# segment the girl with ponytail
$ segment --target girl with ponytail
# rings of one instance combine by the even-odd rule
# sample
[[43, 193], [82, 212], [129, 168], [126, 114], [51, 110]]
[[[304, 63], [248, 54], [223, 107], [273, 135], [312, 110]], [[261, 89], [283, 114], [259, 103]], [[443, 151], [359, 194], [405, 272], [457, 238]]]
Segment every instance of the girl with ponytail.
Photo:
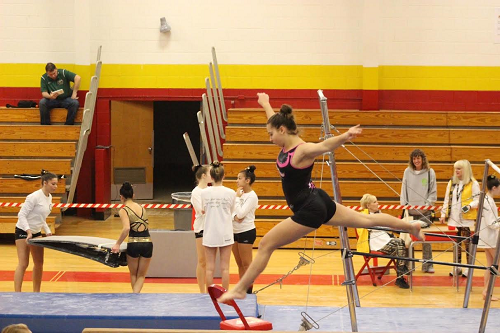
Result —
[[233, 289], [225, 293], [219, 298], [219, 302], [224, 302], [237, 298], [244, 298], [248, 289], [257, 277], [265, 268], [274, 250], [297, 240], [318, 228], [323, 224], [338, 226], [364, 228], [383, 226], [408, 231], [419, 239], [423, 239], [424, 235], [420, 231], [420, 224], [412, 224], [386, 214], [361, 214], [333, 201], [327, 193], [321, 189], [315, 187], [311, 179], [311, 175], [316, 157], [333, 151], [348, 141], [357, 137], [362, 131], [359, 125], [352, 127], [346, 132], [340, 135], [328, 138], [318, 143], [305, 142], [298, 136], [298, 132], [291, 106], [283, 105], [278, 113], [275, 113], [269, 102], [269, 96], [264, 93], [258, 93], [258, 102], [263, 108], [268, 118], [267, 125], [270, 141], [281, 148], [276, 162], [282, 182], [282, 186], [288, 205], [293, 212], [293, 216], [282, 221], [267, 233], [260, 242], [257, 254], [244, 275]]
[[222, 164], [216, 161], [211, 164], [210, 175], [212, 179], [212, 186], [202, 190], [201, 197], [202, 208], [205, 215], [205, 223], [202, 242], [205, 250], [206, 264], [206, 283], [207, 287], [213, 284], [213, 280], [217, 250], [218, 248], [220, 252], [220, 265], [222, 281], [222, 286], [227, 290], [229, 286], [229, 264], [232, 244], [234, 243], [233, 236], [232, 220], [235, 198], [235, 191], [222, 185], [224, 177], [224, 168]]
[[149, 230], [149, 225], [147, 215], [145, 210], [140, 204], [133, 202], [134, 193], [132, 185], [128, 182], [125, 182], [120, 189], [120, 200], [125, 206], [118, 212], [123, 226], [122, 231], [118, 239], [112, 249], [112, 253], [119, 253], [120, 245], [128, 235], [127, 250], [127, 262], [130, 274], [132, 289], [134, 293], [140, 293], [144, 284], [147, 271], [149, 267], [153, 251], [153, 244], [150, 237]]
[[197, 186], [192, 190], [191, 197], [191, 202], [195, 215], [195, 219], [193, 224], [193, 228], [195, 235], [197, 255], [197, 259], [196, 276], [199, 288], [201, 293], [206, 293], [206, 287], [205, 280], [206, 264], [205, 251], [202, 244], [205, 220], [205, 215], [203, 212], [201, 201], [201, 191], [209, 186], [207, 184], [211, 182], [210, 167], [206, 165], [198, 165], [193, 167], [193, 171], [195, 175]]
[[[252, 255], [253, 245], [256, 239], [255, 214], [258, 204], [258, 198], [252, 187], [256, 177], [254, 172], [256, 168], [253, 164], [239, 172], [237, 179], [237, 185], [235, 205], [233, 215], [233, 221], [234, 243], [232, 247], [232, 251], [238, 266], [239, 277], [242, 278], [252, 261]], [[247, 291], [248, 295], [252, 293], [252, 285]]]

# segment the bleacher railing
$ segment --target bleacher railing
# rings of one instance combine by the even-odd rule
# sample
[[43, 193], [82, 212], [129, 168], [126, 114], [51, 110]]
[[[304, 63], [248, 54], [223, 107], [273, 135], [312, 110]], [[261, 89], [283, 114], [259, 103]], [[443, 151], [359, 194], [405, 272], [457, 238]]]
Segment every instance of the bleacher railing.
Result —
[[102, 62], [100, 59], [102, 46], [99, 46], [95, 72], [94, 76], [92, 76], [89, 91], [86, 95], [83, 110], [83, 114], [79, 138], [76, 150], [76, 154], [73, 166], [73, 171], [71, 177], [71, 181], [68, 193], [67, 203], [72, 203], [73, 201], [81, 167], [84, 155], [87, 148], [88, 138], [91, 132], [93, 121], [97, 95], [98, 88], [101, 72]]
[[[198, 120], [200, 131], [200, 135], [202, 143], [201, 147], [200, 158], [200, 163], [211, 163], [215, 160], [223, 160], [223, 155], [222, 144], [225, 139], [225, 127], [224, 123], [227, 122], [227, 114], [224, 101], [223, 93], [216, 55], [215, 48], [212, 46], [212, 60], [214, 61], [209, 63], [209, 69], [210, 77], [205, 79], [206, 92], [202, 96], [202, 100], [201, 111], [197, 113]], [[188, 149], [190, 148], [187, 141]]]

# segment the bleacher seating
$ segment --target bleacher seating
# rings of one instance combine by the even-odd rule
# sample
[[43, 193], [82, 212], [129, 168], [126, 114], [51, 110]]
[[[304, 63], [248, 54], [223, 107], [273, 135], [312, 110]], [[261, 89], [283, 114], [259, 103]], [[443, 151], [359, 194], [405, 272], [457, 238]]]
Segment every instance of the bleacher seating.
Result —
[[[52, 125], [48, 126], [39, 125], [40, 117], [38, 108], [0, 108], [0, 202], [23, 202], [26, 196], [40, 188], [40, 180], [30, 181], [13, 177], [17, 174], [30, 174], [39, 175], [42, 169], [49, 171], [65, 178], [59, 180], [58, 189], [53, 195], [53, 203], [63, 202], [66, 194], [67, 179], [71, 178], [72, 166], [76, 151], [76, 147], [79, 137], [82, 118], [82, 109], [78, 110], [75, 120], [75, 125], [68, 126], [64, 125], [67, 109], [55, 109], [51, 111], [51, 119]], [[17, 221], [17, 214], [20, 208], [16, 207], [0, 207], [0, 233], [14, 233], [14, 227]], [[61, 209], [54, 208], [47, 222], [53, 233], [55, 233], [56, 222], [60, 219]]]
[[[415, 148], [423, 149], [436, 173], [438, 185], [438, 205], [442, 203], [447, 182], [453, 174], [453, 163], [460, 159], [468, 159], [472, 164], [474, 175], [480, 181], [482, 177], [485, 157], [495, 161], [500, 161], [500, 146], [493, 141], [500, 126], [500, 112], [451, 112], [329, 110], [330, 122], [342, 133], [352, 126], [360, 123], [363, 128], [363, 134], [354, 140], [354, 145], [349, 143], [345, 145], [352, 155], [346, 149], [338, 148], [335, 152], [337, 171], [344, 205], [359, 206], [359, 200], [364, 193], [370, 193], [377, 196], [380, 204], [399, 204], [399, 196], [404, 169], [408, 166], [409, 153]], [[228, 114], [228, 125], [226, 129], [226, 141], [224, 145], [224, 163], [227, 177], [224, 185], [235, 188], [235, 175], [251, 163], [257, 167], [256, 173], [257, 179], [253, 187], [259, 197], [259, 204], [285, 205], [281, 185], [275, 163], [279, 148], [270, 143], [266, 128], [266, 115], [262, 109], [229, 109]], [[318, 142], [321, 135], [322, 116], [319, 110], [294, 110], [295, 119], [300, 129], [302, 138], [307, 141]], [[291, 215], [291, 210], [260, 210], [256, 211], [257, 239], [255, 246], [267, 231], [284, 218]], [[323, 226], [316, 233], [315, 248], [339, 249], [338, 228]], [[329, 169], [322, 157], [318, 157], [313, 172], [313, 179], [317, 187], [321, 187], [333, 196], [332, 186]], [[311, 248], [313, 244], [313, 232], [305, 238], [287, 246], [291, 248]], [[350, 246], [355, 248], [355, 232], [349, 229]], [[386, 213], [396, 216], [401, 215], [401, 210], [387, 210]], [[358, 159], [367, 165], [373, 172], [369, 171]], [[378, 178], [382, 178], [387, 184], [382, 183]], [[338, 245], [328, 245], [335, 241]]]

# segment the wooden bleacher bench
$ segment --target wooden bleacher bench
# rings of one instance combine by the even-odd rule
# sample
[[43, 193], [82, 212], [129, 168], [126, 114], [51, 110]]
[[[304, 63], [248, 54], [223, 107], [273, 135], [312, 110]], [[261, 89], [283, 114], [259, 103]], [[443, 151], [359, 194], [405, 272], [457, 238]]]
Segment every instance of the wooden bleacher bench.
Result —
[[[350, 110], [335, 110], [331, 109], [329, 112], [329, 117], [331, 124], [335, 126], [346, 125], [352, 126], [357, 124], [375, 126], [401, 126], [424, 127], [495, 127], [494, 124], [500, 124], [500, 112], [467, 112], [445, 111], [409, 111], [387, 110], [366, 111]], [[266, 124], [267, 120], [265, 112], [261, 109], [249, 109], [232, 108], [228, 114], [228, 124], [234, 125], [247, 124]], [[308, 125], [318, 125], [322, 123], [322, 117], [320, 109], [305, 110], [301, 109], [294, 109], [293, 113], [296, 121], [299, 126]], [[276, 112], [280, 109], [274, 109]]]
[[[368, 143], [369, 144], [395, 142], [399, 144], [413, 144], [417, 142], [422, 145], [430, 144], [449, 145], [461, 145], [482, 144], [487, 145], [491, 144], [492, 137], [498, 134], [498, 129], [474, 129], [474, 135], [471, 137], [469, 129], [429, 128], [386, 128], [364, 128], [362, 135], [355, 139], [356, 144]], [[266, 128], [242, 126], [228, 126], [226, 129], [226, 140], [230, 142], [264, 142], [269, 141], [269, 135]], [[302, 127], [300, 135], [302, 139], [308, 142], [318, 142], [321, 135], [321, 129], [317, 127]], [[342, 126], [338, 128], [341, 133], [345, 132], [350, 128]]]
[[[366, 145], [360, 146], [365, 153], [361, 152], [358, 148], [350, 144], [345, 144], [346, 147], [359, 158], [363, 161], [371, 161], [373, 159], [379, 162], [400, 162], [407, 161], [410, 153], [416, 146], [425, 151], [428, 156], [433, 156], [435, 162], [447, 162], [462, 159], [465, 155], [469, 157], [469, 161], [477, 163], [481, 161], [484, 163], [485, 155], [492, 160], [500, 160], [500, 146], [429, 146], [417, 144], [413, 146], [391, 145]], [[274, 160], [279, 152], [279, 148], [271, 144], [257, 143], [250, 144], [224, 143], [224, 158], [230, 160]], [[343, 149], [336, 149], [335, 154], [337, 161], [356, 161], [356, 158]], [[315, 160], [319, 161], [323, 157], [319, 157]]]
[[[374, 180], [379, 178], [369, 170], [372, 170], [384, 180], [400, 180], [402, 176], [401, 171], [407, 167], [408, 163], [399, 162], [378, 164], [369, 162], [365, 163], [370, 169], [366, 167], [358, 162], [336, 162], [338, 179], [367, 180]], [[279, 175], [277, 170], [275, 161], [255, 161], [251, 162], [245, 161], [224, 161], [224, 166], [226, 174], [231, 175], [237, 174], [251, 164], [255, 165], [259, 180], [266, 179], [279, 179]], [[453, 171], [453, 166], [448, 163], [432, 163], [432, 167], [435, 171], [436, 175], [438, 181], [448, 181]], [[330, 180], [329, 168], [325, 163], [317, 161], [312, 173], [313, 181], [320, 182], [322, 169], [328, 171], [323, 173], [323, 181]], [[479, 175], [484, 171], [484, 164], [472, 165], [473, 173]]]
[[[41, 188], [40, 180], [25, 180], [13, 177], [17, 174], [28, 174], [39, 175], [42, 169], [60, 175], [71, 176], [73, 160], [76, 154], [77, 143], [79, 139], [83, 110], [79, 109], [75, 118], [75, 125], [63, 125], [66, 119], [67, 109], [52, 109], [51, 114], [51, 121], [53, 125], [40, 125], [40, 114], [38, 108], [0, 108], [0, 202], [24, 202], [26, 196]], [[0, 207], [0, 233], [13, 233], [20, 207]], [[53, 202], [58, 204], [66, 193], [66, 179], [60, 179], [57, 190], [53, 195]], [[61, 210], [55, 207], [47, 220], [53, 233], [55, 233], [55, 222], [59, 219]]]
[[[397, 181], [387, 181], [386, 184], [379, 182], [372, 182], [367, 185], [367, 181], [362, 181], [342, 180], [340, 183], [340, 189], [343, 198], [361, 198], [366, 193], [377, 193], [377, 197], [383, 198], [394, 197], [395, 193], [400, 193], [401, 189], [401, 182]], [[280, 180], [263, 180], [257, 181], [252, 185], [253, 190], [259, 195], [263, 197], [278, 197], [283, 196], [282, 188]], [[328, 193], [333, 193], [332, 182], [328, 179], [324, 179], [321, 185], [317, 182], [315, 182], [316, 187], [321, 188]], [[438, 199], [440, 194], [443, 198], [447, 186], [447, 182], [437, 182]], [[228, 183], [225, 186], [236, 190], [236, 184]]]
[[42, 169], [48, 170], [53, 173], [59, 175], [71, 175], [71, 161], [70, 157], [65, 159], [0, 159], [0, 175], [30, 174], [39, 174]]
[[76, 142], [30, 142], [8, 141], [2, 141], [0, 144], [0, 156], [7, 157], [39, 157], [44, 158], [48, 157], [61, 158], [74, 158], [76, 151]]
[[79, 138], [80, 130], [80, 126], [74, 125], [51, 125], [50, 130], [48, 130], [47, 125], [8, 125], [0, 124], [0, 131], [2, 140], [28, 140], [35, 141], [33, 140], [42, 141], [77, 141]]
[[[0, 107], [0, 117], [1, 123], [35, 123], [40, 124], [40, 114], [38, 108], [10, 108]], [[51, 123], [53, 124], [64, 123], [66, 120], [67, 110], [63, 108], [58, 108], [51, 110]], [[75, 117], [75, 124], [81, 123], [84, 109], [80, 108], [77, 113]]]
[[[13, 234], [15, 230], [15, 226], [18, 220], [17, 216], [0, 216], [0, 233]], [[51, 230], [53, 234], [55, 234], [55, 230], [56, 218], [55, 216], [48, 216], [46, 220], [48, 225]]]
[[[500, 112], [471, 112], [383, 111], [329, 110], [330, 123], [343, 133], [351, 126], [359, 124], [363, 127], [363, 134], [354, 140], [354, 144], [347, 143], [345, 147], [357, 157], [352, 156], [346, 149], [340, 148], [335, 151], [337, 171], [344, 206], [359, 206], [359, 200], [363, 194], [370, 193], [377, 196], [380, 204], [399, 204], [399, 194], [401, 190], [401, 179], [408, 164], [410, 152], [417, 147], [425, 151], [437, 176], [438, 206], [444, 196], [447, 183], [453, 174], [453, 163], [460, 159], [468, 159], [472, 165], [474, 174], [480, 181], [484, 168], [484, 158], [500, 161], [500, 145], [495, 144], [493, 139], [500, 130]], [[259, 205], [286, 205], [283, 195], [280, 179], [275, 162], [280, 148], [270, 143], [265, 124], [267, 120], [265, 112], [260, 109], [229, 109], [228, 114], [228, 125], [226, 129], [226, 141], [224, 145], [224, 164], [227, 177], [224, 185], [235, 189], [233, 181], [238, 173], [249, 165], [254, 164], [257, 168], [256, 173], [257, 179], [253, 187], [259, 197]], [[320, 142], [322, 117], [320, 109], [304, 110], [296, 109], [294, 115], [304, 141]], [[290, 210], [266, 210], [256, 210], [258, 240], [273, 226], [283, 219], [292, 215]], [[316, 159], [316, 164], [312, 176], [316, 186], [320, 187], [333, 196], [332, 186], [329, 169], [321, 156]], [[331, 234], [321, 227], [317, 234], [319, 244], [324, 243], [331, 239], [338, 239], [338, 232], [334, 230]], [[396, 217], [401, 215], [401, 210], [394, 209], [383, 211]], [[304, 239], [287, 246], [289, 247], [304, 248]], [[354, 235], [351, 231], [348, 238], [352, 246], [355, 241]], [[313, 245], [310, 237], [305, 240], [308, 247]], [[378, 178], [382, 178], [388, 185], [383, 184]], [[375, 174], [366, 168], [363, 163], [367, 165]]]
[[[15, 178], [0, 178], [0, 194], [28, 194], [33, 192], [41, 188], [41, 184], [40, 180], [27, 180]], [[61, 194], [65, 193], [65, 186], [66, 184], [65, 179], [59, 179], [58, 187], [54, 193]]]

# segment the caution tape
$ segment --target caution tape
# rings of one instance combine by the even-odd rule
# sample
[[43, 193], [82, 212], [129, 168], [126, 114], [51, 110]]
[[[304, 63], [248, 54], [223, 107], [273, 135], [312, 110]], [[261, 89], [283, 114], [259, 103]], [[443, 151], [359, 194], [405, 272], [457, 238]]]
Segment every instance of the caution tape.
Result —
[[[88, 208], [111, 209], [115, 208], [117, 209], [122, 208], [126, 205], [120, 204], [107, 204], [85, 203], [57, 203], [53, 204], [53, 208]], [[438, 211], [442, 209], [442, 206], [435, 206], [389, 205], [379, 205], [379, 210], [401, 210], [405, 209], [428, 210], [433, 210]], [[147, 209], [188, 209], [193, 206], [190, 204], [141, 204], [141, 206]], [[258, 205], [256, 209], [263, 210], [285, 210], [289, 209], [289, 205]], [[0, 202], [0, 207], [21, 207], [24, 203]], [[347, 208], [358, 211], [364, 210], [359, 206], [346, 206]], [[500, 210], [500, 206], [496, 209]]]
[[[56, 203], [51, 207], [56, 208], [98, 208], [103, 209], [122, 208], [126, 205], [122, 204], [103, 204], [87, 203], [89, 204], [81, 203]], [[142, 204], [141, 206], [145, 208], [158, 209], [182, 209], [191, 208], [191, 204]], [[22, 207], [23, 203], [0, 202], [0, 207]]]
[[[115, 209], [123, 208], [124, 204], [107, 204], [85, 203], [57, 203], [53, 204], [53, 208], [89, 208], [110, 209], [117, 208]], [[442, 206], [435, 206], [389, 205], [379, 205], [379, 210], [398, 210], [407, 209], [430, 210], [441, 210]], [[142, 204], [141, 206], [148, 209], [187, 209], [192, 207], [191, 204]], [[285, 210], [289, 209], [289, 205], [258, 205], [257, 209], [262, 210]], [[21, 207], [24, 203], [0, 202], [0, 207]], [[348, 208], [358, 211], [362, 210], [363, 208], [359, 206], [345, 206]]]

